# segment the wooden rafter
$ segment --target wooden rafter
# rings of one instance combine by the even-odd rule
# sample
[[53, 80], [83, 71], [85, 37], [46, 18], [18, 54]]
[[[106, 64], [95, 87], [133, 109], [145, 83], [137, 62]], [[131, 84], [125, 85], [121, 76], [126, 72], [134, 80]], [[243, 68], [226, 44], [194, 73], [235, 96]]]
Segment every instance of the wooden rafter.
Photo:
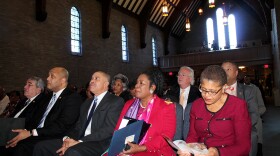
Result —
[[110, 37], [109, 24], [110, 17], [112, 5], [112, 1], [114, 0], [103, 0], [101, 1], [102, 7], [102, 36], [105, 40], [105, 38], [109, 38]]
[[46, 6], [46, 0], [36, 0], [36, 20], [41, 22], [45, 21], [47, 17]]
[[146, 46], [146, 39], [145, 41], [146, 35], [146, 30], [147, 26], [151, 13], [152, 10], [157, 1], [158, 0], [149, 0], [146, 4], [143, 9], [144, 11], [143, 10], [140, 14], [140, 19], [139, 23], [140, 29], [140, 44], [141, 48], [145, 48]]

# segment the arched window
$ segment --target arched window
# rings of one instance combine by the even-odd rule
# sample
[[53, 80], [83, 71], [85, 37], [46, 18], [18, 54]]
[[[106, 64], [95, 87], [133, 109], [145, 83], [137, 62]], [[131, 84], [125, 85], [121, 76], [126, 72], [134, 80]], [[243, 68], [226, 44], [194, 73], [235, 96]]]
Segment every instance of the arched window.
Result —
[[213, 22], [212, 18], [208, 18], [206, 22], [207, 32], [208, 48], [212, 48], [212, 46], [214, 39], [214, 29]]
[[71, 18], [70, 16], [71, 20], [71, 51], [73, 55], [81, 55], [81, 40], [80, 31], [81, 33], [80, 26], [80, 15], [78, 11], [75, 7], [72, 7], [71, 10]]
[[235, 18], [233, 14], [230, 14], [228, 17], [228, 25], [229, 35], [229, 39], [230, 49], [236, 48], [237, 46], [237, 42], [236, 29]]
[[129, 60], [128, 48], [127, 39], [127, 30], [125, 26], [123, 25], [122, 24], [121, 29], [122, 44], [122, 59], [124, 62], [128, 62]]
[[158, 65], [157, 58], [157, 50], [156, 41], [154, 37], [152, 37], [152, 46], [153, 60], [153, 65], [156, 66]]
[[219, 49], [224, 49], [224, 48], [226, 45], [225, 37], [225, 33], [223, 21], [223, 10], [220, 8], [218, 8], [216, 12], [217, 23], [218, 37]]

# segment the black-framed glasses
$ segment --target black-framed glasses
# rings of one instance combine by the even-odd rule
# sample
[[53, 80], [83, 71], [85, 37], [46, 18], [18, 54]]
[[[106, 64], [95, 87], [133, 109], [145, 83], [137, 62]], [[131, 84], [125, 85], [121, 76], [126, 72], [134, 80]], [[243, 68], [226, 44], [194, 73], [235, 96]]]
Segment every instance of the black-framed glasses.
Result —
[[214, 96], [221, 91], [223, 87], [221, 87], [218, 91], [214, 91], [210, 90], [208, 91], [201, 88], [201, 85], [199, 85], [199, 91], [203, 94], [207, 94], [207, 92], [209, 96]]

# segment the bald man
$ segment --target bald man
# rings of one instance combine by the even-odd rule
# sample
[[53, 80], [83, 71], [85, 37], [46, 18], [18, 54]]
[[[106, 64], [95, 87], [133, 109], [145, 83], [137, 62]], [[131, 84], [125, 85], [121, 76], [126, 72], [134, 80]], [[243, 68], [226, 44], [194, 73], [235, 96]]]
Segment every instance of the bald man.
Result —
[[33, 156], [55, 156], [59, 155], [70, 156], [99, 156], [107, 150], [110, 144], [111, 139], [118, 119], [121, 111], [123, 107], [124, 103], [123, 99], [112, 94], [108, 92], [110, 80], [110, 76], [106, 73], [102, 71], [96, 71], [92, 76], [89, 87], [90, 91], [94, 94], [94, 98], [87, 99], [82, 105], [80, 110], [81, 114], [76, 126], [72, 129], [68, 135], [62, 138], [44, 141], [41, 142], [36, 145], [34, 151]]
[[12, 131], [18, 133], [18, 135], [7, 143], [7, 148], [11, 147], [15, 147], [14, 154], [16, 156], [28, 156], [32, 155], [34, 146], [40, 141], [53, 138], [59, 138], [66, 135], [67, 131], [73, 127], [79, 116], [79, 112], [82, 101], [81, 97], [76, 93], [67, 88], [69, 75], [67, 70], [62, 67], [55, 67], [50, 70], [47, 80], [47, 88], [52, 91], [52, 92], [43, 99], [38, 108], [34, 114], [32, 124], [30, 125], [30, 129], [19, 129]]

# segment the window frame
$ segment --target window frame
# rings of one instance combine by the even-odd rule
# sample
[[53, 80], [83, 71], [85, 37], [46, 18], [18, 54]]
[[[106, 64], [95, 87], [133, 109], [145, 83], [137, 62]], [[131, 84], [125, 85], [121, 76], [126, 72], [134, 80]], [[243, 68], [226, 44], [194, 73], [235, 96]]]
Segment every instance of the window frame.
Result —
[[[127, 27], [123, 24], [122, 23], [121, 30], [121, 40], [122, 56], [122, 61], [125, 62], [129, 62], [129, 55], [128, 44], [128, 40]], [[124, 39], [125, 37], [125, 41]]]
[[152, 62], [154, 67], [157, 67], [158, 65], [158, 55], [157, 42], [155, 37], [152, 37]]
[[[81, 32], [81, 18], [79, 10], [74, 6], [72, 6], [70, 12], [70, 44], [71, 54], [74, 55], [78, 56], [82, 56], [82, 49]], [[77, 53], [73, 47], [78, 47], [79, 51], [78, 49]], [[74, 15], [73, 10], [77, 13], [77, 14]], [[75, 42], [79, 44], [77, 45], [72, 45], [76, 43]], [[78, 19], [74, 21], [73, 19]], [[77, 25], [74, 25], [75, 24]], [[74, 30], [76, 31], [73, 31]]]

